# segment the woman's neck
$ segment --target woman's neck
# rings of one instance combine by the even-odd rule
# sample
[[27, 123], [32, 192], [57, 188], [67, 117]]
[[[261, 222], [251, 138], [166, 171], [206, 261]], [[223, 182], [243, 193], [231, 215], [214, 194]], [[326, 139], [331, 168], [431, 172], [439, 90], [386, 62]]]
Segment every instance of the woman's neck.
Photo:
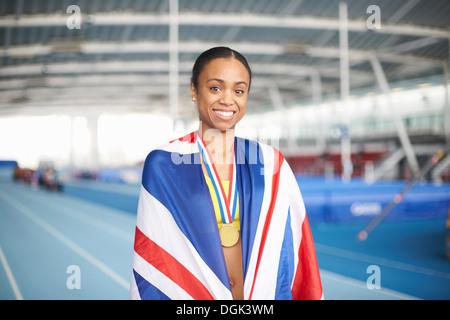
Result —
[[233, 163], [234, 149], [234, 129], [228, 129], [223, 132], [217, 129], [212, 128], [208, 128], [200, 124], [199, 133], [201, 132], [202, 138], [216, 166], [219, 165], [228, 165]]

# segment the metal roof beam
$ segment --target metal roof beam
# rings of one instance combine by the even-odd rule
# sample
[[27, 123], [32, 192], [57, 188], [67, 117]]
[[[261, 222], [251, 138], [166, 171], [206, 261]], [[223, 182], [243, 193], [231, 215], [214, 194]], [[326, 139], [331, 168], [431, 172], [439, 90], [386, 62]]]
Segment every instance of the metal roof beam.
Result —
[[[118, 52], [122, 54], [131, 53], [168, 53], [170, 49], [170, 42], [160, 42], [140, 41], [138, 42], [131, 42], [124, 45], [120, 43], [112, 42], [107, 43], [101, 42], [88, 42], [79, 44], [79, 51], [84, 54], [114, 54]], [[270, 43], [230, 43], [230, 46], [244, 54], [267, 55], [282, 55], [287, 53], [287, 47], [283, 45]], [[379, 59], [383, 61], [404, 64], [419, 64], [431, 66], [441, 66], [443, 60], [426, 58], [420, 56], [399, 54], [392, 52], [388, 52], [388, 47], [377, 53]], [[50, 55], [53, 51], [53, 46], [37, 45], [32, 45], [28, 46], [19, 46], [11, 47], [6, 51], [0, 51], [0, 57], [10, 56], [11, 57], [31, 57], [37, 55]], [[339, 47], [326, 47], [305, 45], [301, 47], [299, 54], [305, 53], [311, 56], [317, 57], [339, 59]], [[219, 45], [219, 43], [213, 42], [205, 42], [189, 41], [179, 43], [179, 52], [188, 53], [199, 53], [211, 47]], [[349, 49], [349, 59], [354, 62], [366, 61], [368, 56], [374, 51], [367, 50]], [[144, 70], [159, 72], [166, 71], [169, 67], [167, 63], [157, 64], [151, 61], [145, 62], [135, 62], [140, 65], [145, 63]], [[285, 65], [288, 69], [288, 74], [299, 70], [309, 73], [315, 66], [301, 66]], [[101, 64], [111, 65], [114, 70], [120, 71], [124, 63], [133, 68], [133, 61], [128, 62], [101, 62]], [[430, 38], [421, 39], [420, 44], [416, 42], [409, 44], [424, 45], [431, 44], [435, 38], [431, 39]], [[21, 66], [5, 67], [0, 71], [0, 76], [5, 75], [4, 69], [15, 68], [20, 68]], [[180, 67], [182, 71], [191, 70], [192, 66], [184, 64], [184, 67]], [[403, 47], [398, 49], [403, 50], [408, 49]], [[276, 72], [277, 73], [286, 73], [286, 71]]]
[[[95, 42], [81, 42], [76, 44], [77, 46], [76, 50], [84, 54], [111, 54], [118, 53], [122, 54], [131, 53], [168, 53], [170, 50], [170, 43], [166, 41], [162, 42], [148, 41], [141, 41], [129, 42], [125, 44], [120, 42], [103, 42], [97, 41]], [[247, 54], [280, 55], [285, 53], [285, 47], [279, 44], [259, 43], [232, 43], [233, 48], [239, 51], [245, 52]], [[31, 57], [37, 55], [47, 55], [52, 53], [54, 49], [52, 45], [35, 44], [26, 46], [16, 46], [10, 47], [8, 51], [0, 51], [0, 56]], [[216, 42], [207, 42], [189, 41], [187, 42], [179, 42], [179, 51], [186, 53], [199, 53], [214, 46], [220, 45]]]
[[[73, 77], [73, 74], [81, 75], [104, 74], [134, 74], [132, 73], [168, 74], [169, 66], [169, 62], [162, 60], [144, 61], [115, 61], [81, 62], [55, 63], [46, 65], [40, 64], [33, 64], [12, 66], [8, 66], [0, 69], [0, 77], [14, 77], [41, 76], [45, 77], [52, 76], [60, 76], [67, 75]], [[285, 64], [280, 63], [276, 64], [252, 63], [252, 70], [255, 76], [262, 75], [304, 77], [309, 77], [311, 73], [318, 69], [322, 76], [333, 78], [339, 78], [339, 67]], [[363, 71], [351, 70], [352, 76], [352, 80], [359, 81], [370, 78], [373, 78], [372, 73]], [[193, 61], [181, 62], [179, 66], [180, 78], [183, 74], [190, 74], [192, 69]]]
[[[232, 13], [228, 14], [189, 12], [180, 12], [179, 17], [179, 25], [200, 25], [244, 26], [255, 27], [282, 28], [305, 29], [314, 29], [339, 30], [339, 18], [327, 18], [315, 16], [281, 16]], [[98, 13], [94, 15], [90, 15], [90, 25], [168, 25], [170, 21], [170, 14], [132, 13], [111, 13]], [[20, 20], [16, 20], [13, 16], [4, 17], [0, 22], [0, 27], [23, 27], [66, 26], [66, 21], [69, 15], [59, 14], [53, 14], [51, 15], [22, 15]], [[407, 24], [400, 24], [384, 23], [380, 29], [375, 31], [379, 33], [396, 34], [416, 36], [420, 37], [424, 36], [448, 38], [450, 33], [447, 29], [422, 26]], [[355, 32], [368, 32], [366, 19], [348, 20], [348, 30]]]
[[426, 38], [422, 38], [414, 40], [399, 44], [400, 45], [391, 46], [383, 49], [382, 51], [397, 53], [405, 52], [432, 45], [440, 41], [442, 41], [442, 39], [430, 37], [424, 37]]
[[[58, 89], [71, 88], [87, 88], [120, 87], [126, 90], [143, 87], [147, 88], [156, 87], [160, 90], [169, 83], [169, 78], [168, 74], [162, 75], [118, 74], [110, 75], [85, 74], [74, 77], [72, 76], [51, 76], [39, 78], [25, 79], [16, 79], [0, 80], [0, 92], [8, 92], [33, 89], [42, 87]], [[287, 76], [274, 77], [281, 89], [286, 90], [293, 90], [297, 91], [302, 88], [308, 88], [309, 83], [305, 75], [304, 79], [297, 77], [285, 77]], [[263, 77], [252, 80], [252, 89], [266, 89], [268, 85], [267, 81]], [[190, 75], [186, 74], [180, 76], [180, 86], [188, 88], [190, 81]], [[323, 84], [324, 91], [334, 91], [335, 87], [328, 84]], [[363, 80], [361, 76], [359, 81]]]
[[[443, 61], [444, 60], [436, 59], [426, 58], [418, 56], [383, 52], [385, 51], [377, 53], [378, 58], [383, 61], [404, 64], [420, 64], [430, 66], [441, 66]], [[306, 53], [312, 56], [327, 58], [339, 58], [339, 47], [320, 47], [308, 46], [305, 50]], [[349, 59], [354, 62], [363, 61], [367, 61], [369, 55], [375, 51], [369, 50], [365, 50], [349, 49]]]

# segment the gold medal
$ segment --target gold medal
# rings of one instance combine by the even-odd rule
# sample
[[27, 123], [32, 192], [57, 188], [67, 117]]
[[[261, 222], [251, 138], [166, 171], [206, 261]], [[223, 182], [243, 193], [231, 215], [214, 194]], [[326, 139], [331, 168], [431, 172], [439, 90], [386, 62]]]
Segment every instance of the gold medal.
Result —
[[239, 232], [235, 226], [231, 223], [226, 223], [228, 224], [223, 224], [219, 231], [222, 244], [222, 246], [227, 247], [231, 247], [235, 245], [238, 242], [239, 238]]
[[239, 232], [232, 222], [233, 222], [237, 210], [238, 188], [236, 181], [236, 168], [234, 152], [234, 147], [233, 150], [233, 162], [230, 167], [230, 180], [227, 194], [224, 189], [211, 156], [203, 141], [200, 135], [197, 140], [198, 146], [203, 158], [203, 162], [207, 170], [216, 194], [222, 220], [223, 224], [219, 231], [221, 242], [223, 247], [233, 247], [239, 240]]

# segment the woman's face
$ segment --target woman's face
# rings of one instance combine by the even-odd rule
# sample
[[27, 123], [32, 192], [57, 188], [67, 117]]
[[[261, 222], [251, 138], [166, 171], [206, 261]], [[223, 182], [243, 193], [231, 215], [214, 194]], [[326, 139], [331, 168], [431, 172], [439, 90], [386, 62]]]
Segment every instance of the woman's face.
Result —
[[241, 62], [233, 58], [218, 58], [209, 62], [204, 68], [200, 74], [198, 80], [198, 92], [191, 82], [191, 94], [194, 100], [198, 102], [199, 117], [202, 122], [202, 130], [204, 133], [207, 129], [214, 128], [223, 132], [228, 129], [234, 129], [235, 125], [241, 120], [246, 111], [248, 88], [250, 80], [248, 71]]

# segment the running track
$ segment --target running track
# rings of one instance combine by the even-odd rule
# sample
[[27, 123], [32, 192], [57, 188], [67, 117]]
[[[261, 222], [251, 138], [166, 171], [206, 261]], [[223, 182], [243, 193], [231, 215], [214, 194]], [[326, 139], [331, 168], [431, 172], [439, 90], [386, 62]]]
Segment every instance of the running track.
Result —
[[[62, 193], [55, 193], [34, 189], [27, 185], [0, 180], [0, 299], [128, 299], [131, 274], [132, 251], [136, 214]], [[340, 225], [319, 224], [312, 227], [323, 284], [325, 299], [450, 299], [450, 262], [445, 259], [444, 244], [445, 222], [442, 218], [412, 221], [383, 223], [371, 234], [366, 242], [360, 243], [355, 241], [355, 235], [365, 225], [360, 223]], [[366, 272], [369, 265], [377, 265], [380, 269], [381, 289], [367, 289], [366, 281], [370, 275]], [[72, 274], [67, 272], [69, 266], [79, 266], [81, 289], [69, 289], [66, 282]], [[124, 192], [129, 194], [131, 189], [128, 185]]]

